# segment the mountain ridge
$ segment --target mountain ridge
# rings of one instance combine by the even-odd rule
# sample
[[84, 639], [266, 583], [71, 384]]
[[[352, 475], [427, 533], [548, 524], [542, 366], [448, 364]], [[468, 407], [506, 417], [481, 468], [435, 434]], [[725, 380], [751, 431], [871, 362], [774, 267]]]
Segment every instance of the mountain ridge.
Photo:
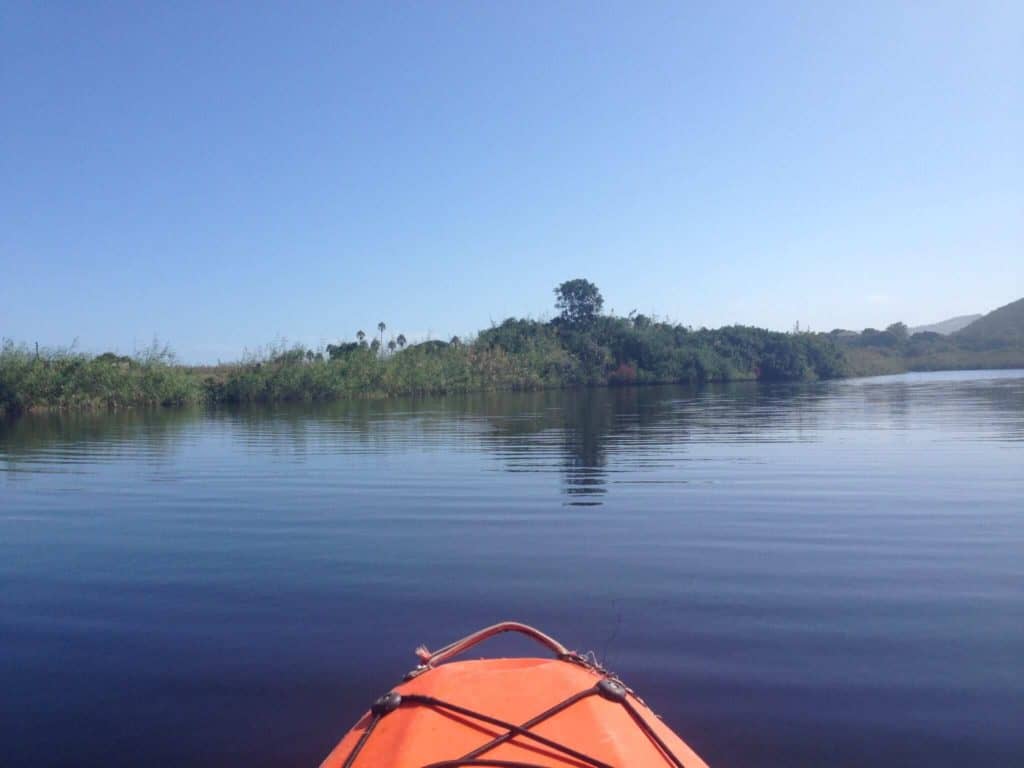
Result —
[[994, 310], [951, 335], [959, 342], [975, 347], [992, 347], [1024, 344], [1024, 297]]
[[943, 335], [948, 335], [961, 330], [976, 321], [985, 316], [981, 313], [962, 315], [953, 317], [933, 323], [912, 327], [908, 330], [910, 334], [931, 332]]

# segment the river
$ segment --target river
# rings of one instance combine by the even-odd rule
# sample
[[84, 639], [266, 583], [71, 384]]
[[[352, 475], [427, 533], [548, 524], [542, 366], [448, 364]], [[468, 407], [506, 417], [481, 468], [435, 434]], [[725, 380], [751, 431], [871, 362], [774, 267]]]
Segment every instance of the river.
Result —
[[[369, 703], [412, 667], [415, 645], [437, 646], [504, 617], [533, 623], [571, 647], [594, 651], [715, 768], [727, 766], [1024, 766], [1024, 371], [917, 374], [809, 384], [602, 389], [232, 410], [167, 410], [95, 415], [35, 415], [0, 425], [0, 759], [3, 766], [315, 766]], [[531, 650], [510, 639], [492, 646], [500, 653]]]

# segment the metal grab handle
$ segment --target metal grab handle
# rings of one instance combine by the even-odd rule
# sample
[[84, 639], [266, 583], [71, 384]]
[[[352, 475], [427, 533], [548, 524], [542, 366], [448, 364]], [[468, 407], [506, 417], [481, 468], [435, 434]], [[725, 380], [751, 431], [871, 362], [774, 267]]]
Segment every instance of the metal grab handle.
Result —
[[416, 655], [423, 667], [431, 667], [444, 662], [489, 638], [505, 632], [517, 632], [532, 638], [552, 651], [559, 657], [570, 656], [571, 651], [551, 637], [531, 626], [513, 621], [504, 621], [477, 631], [432, 653], [424, 645], [416, 649]]

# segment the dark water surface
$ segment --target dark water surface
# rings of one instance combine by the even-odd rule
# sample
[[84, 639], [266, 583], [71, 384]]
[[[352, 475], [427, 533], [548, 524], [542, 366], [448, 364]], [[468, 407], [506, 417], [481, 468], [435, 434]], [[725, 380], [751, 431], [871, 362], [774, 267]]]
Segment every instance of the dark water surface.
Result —
[[[727, 766], [1024, 766], [1024, 371], [926, 374], [811, 385], [599, 390], [254, 410], [33, 417], [0, 427], [0, 765], [76, 765], [315, 766], [365, 707], [413, 665], [412, 649], [421, 641], [434, 648], [495, 619], [514, 618], [534, 623], [579, 650], [593, 649], [716, 768]], [[498, 642], [497, 651], [520, 652], [528, 646]]]

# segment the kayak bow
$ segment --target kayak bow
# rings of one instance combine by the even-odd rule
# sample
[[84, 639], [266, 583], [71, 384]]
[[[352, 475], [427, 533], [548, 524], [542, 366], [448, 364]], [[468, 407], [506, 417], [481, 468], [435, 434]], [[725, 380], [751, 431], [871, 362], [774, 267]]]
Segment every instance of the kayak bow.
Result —
[[[623, 683], [590, 658], [571, 651], [537, 629], [515, 622], [502, 622], [472, 634], [432, 654], [422, 647], [416, 651], [420, 662], [395, 689], [379, 698], [331, 752], [320, 768], [460, 768], [467, 765], [512, 768], [707, 768], [706, 764]], [[491, 636], [508, 631], [520, 632], [553, 651], [555, 659], [527, 658], [448, 661]]]

